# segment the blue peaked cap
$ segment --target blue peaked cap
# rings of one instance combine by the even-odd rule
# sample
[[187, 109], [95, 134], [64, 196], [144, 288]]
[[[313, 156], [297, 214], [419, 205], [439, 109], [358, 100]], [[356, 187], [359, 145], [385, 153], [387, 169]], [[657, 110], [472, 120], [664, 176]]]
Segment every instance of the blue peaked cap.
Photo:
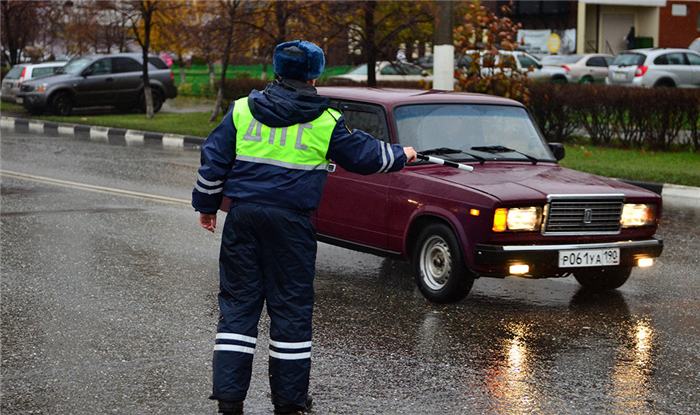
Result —
[[284, 79], [307, 80], [320, 78], [326, 64], [323, 50], [315, 44], [311, 42], [299, 40], [300, 41], [292, 41], [279, 44], [275, 49], [273, 57], [273, 71], [280, 77]]

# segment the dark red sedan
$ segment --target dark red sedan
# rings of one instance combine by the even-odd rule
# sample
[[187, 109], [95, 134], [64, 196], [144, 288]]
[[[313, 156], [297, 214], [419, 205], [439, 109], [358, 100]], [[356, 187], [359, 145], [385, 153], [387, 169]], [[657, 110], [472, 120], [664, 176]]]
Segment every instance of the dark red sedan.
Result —
[[460, 301], [468, 294], [476, 278], [516, 275], [537, 278], [574, 276], [582, 286], [597, 290], [616, 289], [627, 281], [633, 267], [652, 265], [663, 249], [662, 241], [653, 237], [657, 228], [662, 202], [660, 195], [623, 182], [560, 167], [557, 163], [564, 155], [563, 145], [546, 143], [526, 108], [516, 101], [487, 95], [434, 91], [320, 87], [319, 93], [330, 98], [334, 107], [342, 111], [350, 128], [363, 130], [384, 141], [413, 147], [421, 153], [472, 166], [471, 172], [421, 161], [411, 164], [399, 173], [365, 176], [349, 173], [338, 166], [328, 177], [320, 207], [314, 217], [319, 240], [340, 246], [392, 257], [408, 259], [413, 265], [416, 282], [427, 299], [436, 302]]

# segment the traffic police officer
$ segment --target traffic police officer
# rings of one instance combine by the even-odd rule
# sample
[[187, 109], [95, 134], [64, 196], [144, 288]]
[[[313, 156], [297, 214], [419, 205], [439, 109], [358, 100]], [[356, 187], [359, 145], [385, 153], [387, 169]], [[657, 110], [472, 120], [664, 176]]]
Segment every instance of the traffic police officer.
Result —
[[274, 51], [273, 68], [278, 78], [263, 91], [254, 91], [247, 97], [236, 100], [224, 119], [209, 135], [201, 149], [201, 163], [191, 202], [200, 215], [200, 226], [214, 233], [217, 213], [224, 195], [232, 200], [224, 226], [220, 254], [220, 316], [213, 357], [213, 392], [211, 399], [219, 400], [219, 412], [240, 415], [250, 382], [253, 356], [258, 337], [258, 322], [265, 301], [270, 318], [269, 363], [270, 385], [275, 412], [279, 414], [304, 412], [310, 409], [312, 401], [308, 393], [312, 334], [313, 284], [317, 246], [315, 231], [310, 220], [310, 211], [318, 209], [330, 159], [349, 171], [361, 174], [396, 172], [417, 156], [413, 148], [384, 143], [359, 130], [351, 131], [346, 127], [341, 113], [329, 108], [329, 100], [318, 95], [313, 83], [323, 72], [325, 61], [323, 50], [309, 41], [294, 41], [279, 44]]

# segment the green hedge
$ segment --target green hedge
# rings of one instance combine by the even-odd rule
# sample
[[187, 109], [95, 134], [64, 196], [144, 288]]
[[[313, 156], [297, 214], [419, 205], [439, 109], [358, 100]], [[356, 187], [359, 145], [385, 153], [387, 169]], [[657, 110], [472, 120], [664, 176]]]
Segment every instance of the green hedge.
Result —
[[588, 135], [592, 144], [618, 144], [626, 148], [645, 148], [655, 150], [669, 150], [673, 148], [687, 148], [700, 152], [700, 91], [696, 90], [669, 88], [632, 88], [602, 85], [556, 84], [535, 84], [530, 87], [530, 99], [529, 108], [548, 141], [570, 142], [575, 135]]

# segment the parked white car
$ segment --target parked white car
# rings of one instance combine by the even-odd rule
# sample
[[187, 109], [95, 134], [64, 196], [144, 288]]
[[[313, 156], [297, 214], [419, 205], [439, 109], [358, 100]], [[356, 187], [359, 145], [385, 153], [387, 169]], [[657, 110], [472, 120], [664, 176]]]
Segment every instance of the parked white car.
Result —
[[521, 72], [527, 72], [527, 76], [535, 82], [558, 82], [565, 83], [572, 82], [572, 77], [567, 69], [559, 66], [551, 66], [545, 65], [532, 55], [526, 52], [518, 51], [501, 51], [496, 55], [494, 63], [490, 63], [488, 59], [483, 58], [487, 56], [485, 51], [469, 51], [465, 54], [473, 58], [480, 54], [482, 61], [481, 69], [483, 75], [487, 75], [492, 72], [497, 73], [500, 69], [502, 59], [504, 62], [506, 74], [513, 68]]
[[597, 83], [604, 83], [608, 73], [608, 68], [615, 58], [613, 55], [592, 53], [590, 54], [554, 55], [545, 56], [541, 60], [542, 64], [550, 66], [559, 66], [568, 70], [572, 77], [573, 82], [586, 83], [584, 84]]
[[15, 104], [16, 99], [16, 95], [22, 83], [31, 79], [54, 74], [58, 68], [64, 67], [67, 61], [53, 61], [36, 64], [19, 64], [14, 66], [6, 75], [2, 83], [2, 90], [1, 101]]
[[[433, 76], [426, 70], [416, 65], [410, 63], [382, 61], [377, 63], [375, 72], [377, 81], [419, 81], [432, 82]], [[354, 68], [346, 74], [329, 77], [331, 84], [333, 80], [348, 80], [359, 83], [366, 83], [368, 77], [367, 64], [363, 64]]]
[[624, 52], [617, 56], [609, 68], [609, 73], [606, 79], [606, 84], [638, 87], [667, 87], [700, 88], [700, 53], [688, 49], [676, 48], [651, 48], [649, 49], [636, 49]]

